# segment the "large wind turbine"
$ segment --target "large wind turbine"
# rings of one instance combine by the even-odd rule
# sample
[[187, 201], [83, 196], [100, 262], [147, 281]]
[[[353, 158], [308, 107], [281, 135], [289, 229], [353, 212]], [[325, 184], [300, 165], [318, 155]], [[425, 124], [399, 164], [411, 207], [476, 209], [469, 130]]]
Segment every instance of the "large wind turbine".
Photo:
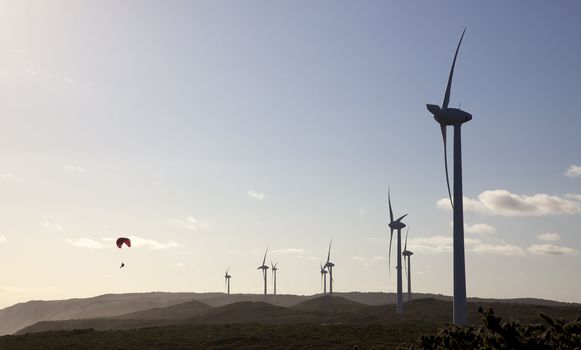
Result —
[[271, 269], [273, 276], [274, 289], [274, 293], [275, 297], [277, 293], [276, 284], [276, 279], [277, 273], [278, 267], [277, 269], [278, 262], [274, 264], [273, 264], [271, 260]]
[[392, 208], [390, 198], [390, 192], [388, 188], [388, 199], [390, 219], [389, 228], [390, 226], [390, 235], [389, 256], [388, 260], [389, 268], [391, 272], [390, 262], [391, 264], [391, 247], [393, 235], [394, 230], [397, 230], [397, 267], [396, 265], [397, 273], [397, 291], [396, 314], [403, 314], [403, 299], [402, 282], [401, 259], [402, 255], [401, 244], [401, 229], [405, 228], [406, 226], [401, 220], [409, 214], [406, 214], [394, 221]]
[[320, 266], [321, 282], [323, 289], [323, 295], [326, 295], [327, 293], [326, 289], [327, 285], [327, 274], [328, 272], [322, 264], [321, 262]]
[[[466, 292], [465, 261], [464, 238], [463, 209], [462, 172], [461, 147], [461, 128], [462, 124], [471, 120], [472, 115], [458, 108], [448, 108], [450, 98], [452, 79], [457, 56], [466, 29], [464, 29], [456, 50], [450, 72], [442, 106], [441, 109], [438, 105], [427, 104], [427, 109], [433, 114], [434, 118], [440, 125], [444, 147], [444, 156], [447, 187], [453, 211], [453, 319], [453, 323], [462, 325], [467, 323]], [[448, 172], [447, 161], [446, 132], [447, 126], [453, 126], [454, 130], [454, 177], [453, 200], [451, 195]]]
[[229, 296], [230, 292], [230, 281], [231, 275], [229, 275], [229, 271], [230, 267], [228, 267], [225, 271], [225, 284], [227, 288], [227, 293]]
[[329, 295], [332, 296], [333, 292], [333, 272], [332, 270], [335, 265], [335, 264], [330, 261], [330, 254], [331, 250], [332, 238], [331, 241], [329, 245], [328, 255], [326, 263], [324, 266], [324, 267], [328, 269], [329, 273]]
[[402, 254], [404, 258], [404, 267], [406, 268], [407, 282], [408, 292], [407, 290], [408, 297], [408, 301], [412, 300], [411, 283], [411, 257], [414, 253], [411, 251], [407, 250], [407, 240], [409, 232], [409, 229], [411, 225], [408, 225], [406, 233], [406, 237], [404, 247]]
[[265, 265], [268, 248], [267, 246], [264, 257], [262, 265], [257, 268], [258, 269], [262, 270], [264, 282], [264, 296], [266, 300], [267, 294], [267, 271], [269, 267], [266, 265]]

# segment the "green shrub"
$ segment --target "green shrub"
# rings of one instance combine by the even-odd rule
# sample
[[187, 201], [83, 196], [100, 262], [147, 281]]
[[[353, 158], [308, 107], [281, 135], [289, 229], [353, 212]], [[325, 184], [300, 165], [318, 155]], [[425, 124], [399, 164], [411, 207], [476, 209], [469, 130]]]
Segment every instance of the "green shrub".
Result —
[[414, 345], [401, 347], [405, 349], [476, 349], [480, 350], [497, 349], [581, 349], [581, 318], [568, 322], [559, 319], [555, 319], [541, 313], [539, 323], [524, 325], [517, 321], [501, 322], [501, 318], [495, 316], [492, 307], [485, 310], [478, 308], [482, 316], [483, 325], [477, 326], [463, 326], [448, 325], [439, 329], [436, 334], [424, 334], [419, 337]]

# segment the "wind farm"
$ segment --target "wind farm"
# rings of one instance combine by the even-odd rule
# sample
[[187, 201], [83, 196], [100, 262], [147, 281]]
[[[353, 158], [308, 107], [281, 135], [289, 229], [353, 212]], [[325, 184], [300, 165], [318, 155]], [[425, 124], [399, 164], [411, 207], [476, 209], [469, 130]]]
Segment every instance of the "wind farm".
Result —
[[444, 3], [359, 1], [311, 2], [163, 2], [152, 0], [122, 3], [111, 0], [92, 2], [24, 0], [0, 3], [0, 248], [0, 349], [271, 349], [402, 349], [577, 348], [581, 337], [581, 234], [581, 110], [578, 103], [581, 87], [579, 2]]

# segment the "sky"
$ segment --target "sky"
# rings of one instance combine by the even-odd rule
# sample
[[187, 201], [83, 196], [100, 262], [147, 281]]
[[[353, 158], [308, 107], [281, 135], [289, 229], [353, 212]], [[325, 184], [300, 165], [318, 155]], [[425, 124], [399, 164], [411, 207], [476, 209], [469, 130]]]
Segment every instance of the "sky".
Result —
[[[396, 291], [394, 260], [389, 275], [387, 190], [390, 186], [395, 216], [409, 214], [403, 222], [410, 225], [408, 247], [412, 252], [413, 291], [452, 295], [452, 217], [445, 183], [441, 135], [425, 104], [441, 104], [453, 54], [463, 28], [468, 27], [457, 61], [450, 104], [470, 112], [474, 119], [463, 126], [463, 152], [467, 296], [503, 298], [530, 297], [581, 302], [581, 136], [581, 4], [577, 1], [446, 1], [111, 1], [0, 1], [0, 308], [32, 299], [59, 299], [113, 293], [159, 291], [223, 292], [224, 270], [230, 266], [232, 293], [261, 293], [263, 276], [256, 270], [268, 245], [268, 261], [279, 262], [278, 293], [312, 294], [321, 292], [319, 264], [325, 261], [329, 242], [333, 238], [334, 291]], [[115, 237], [132, 237], [133, 248], [118, 250], [114, 245]]]

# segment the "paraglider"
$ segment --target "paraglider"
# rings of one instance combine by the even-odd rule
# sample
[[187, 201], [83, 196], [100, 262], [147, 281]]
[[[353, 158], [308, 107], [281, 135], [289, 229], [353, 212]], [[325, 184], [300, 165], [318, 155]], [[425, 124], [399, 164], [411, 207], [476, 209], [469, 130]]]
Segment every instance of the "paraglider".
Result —
[[[122, 249], [123, 244], [124, 245], [129, 248], [131, 247], [131, 241], [129, 238], [121, 237], [116, 240], [116, 246], [120, 249]], [[122, 262], [120, 268], [120, 269], [124, 267], [125, 266], [124, 262]]]

